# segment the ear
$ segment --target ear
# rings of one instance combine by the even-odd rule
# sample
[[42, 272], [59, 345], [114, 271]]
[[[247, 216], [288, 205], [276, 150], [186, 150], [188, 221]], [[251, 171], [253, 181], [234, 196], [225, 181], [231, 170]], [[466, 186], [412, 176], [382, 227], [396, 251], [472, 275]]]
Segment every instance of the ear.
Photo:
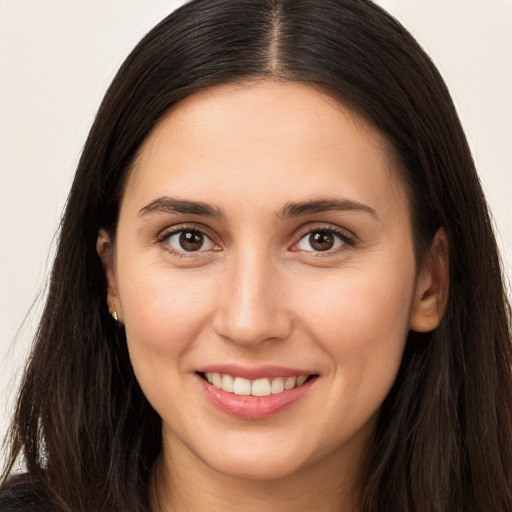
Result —
[[113, 242], [107, 232], [103, 228], [98, 233], [96, 248], [98, 254], [102, 262], [106, 277], [108, 286], [107, 299], [108, 307], [110, 313], [118, 323], [122, 323], [122, 312], [118, 294], [118, 289], [116, 280], [115, 261], [115, 252]]
[[449, 245], [447, 235], [442, 227], [436, 232], [429, 251], [425, 258], [417, 278], [415, 298], [411, 319], [410, 329], [419, 332], [429, 332], [436, 328], [439, 324], [445, 312], [448, 300], [449, 286]]

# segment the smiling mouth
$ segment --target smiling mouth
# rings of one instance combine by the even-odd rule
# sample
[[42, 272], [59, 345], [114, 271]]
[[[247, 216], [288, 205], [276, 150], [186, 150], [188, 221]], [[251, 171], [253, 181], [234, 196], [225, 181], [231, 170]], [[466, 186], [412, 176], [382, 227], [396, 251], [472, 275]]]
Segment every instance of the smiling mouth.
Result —
[[261, 378], [252, 380], [227, 374], [223, 374], [214, 372], [199, 372], [200, 376], [211, 385], [220, 390], [237, 395], [262, 397], [273, 395], [277, 395], [301, 386], [314, 378], [319, 377], [316, 374], [285, 377]]

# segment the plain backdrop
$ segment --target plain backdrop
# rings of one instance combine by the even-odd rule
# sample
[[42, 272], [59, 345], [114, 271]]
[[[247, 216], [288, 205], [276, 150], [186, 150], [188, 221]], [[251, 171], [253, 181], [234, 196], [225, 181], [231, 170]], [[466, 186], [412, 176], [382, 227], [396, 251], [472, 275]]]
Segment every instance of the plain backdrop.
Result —
[[[183, 2], [168, 0], [0, 0], [0, 229], [2, 241], [0, 255], [0, 441], [12, 412], [12, 397], [35, 330], [54, 249], [52, 242], [80, 153], [97, 108], [108, 85], [121, 63], [140, 38], [157, 22]], [[512, 258], [512, 0], [379, 0], [380, 4], [404, 23], [429, 53], [441, 71], [451, 91], [467, 134], [494, 217], [507, 273], [511, 274]]]

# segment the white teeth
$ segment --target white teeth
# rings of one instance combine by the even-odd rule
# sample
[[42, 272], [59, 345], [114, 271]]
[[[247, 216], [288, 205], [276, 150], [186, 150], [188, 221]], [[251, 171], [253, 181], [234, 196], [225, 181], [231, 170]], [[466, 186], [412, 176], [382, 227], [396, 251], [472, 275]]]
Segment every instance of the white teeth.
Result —
[[287, 390], [293, 389], [296, 386], [297, 382], [295, 377], [290, 377], [288, 378], [287, 378], [284, 384], [284, 389]]
[[221, 389], [222, 385], [222, 376], [218, 373], [213, 373], [212, 377], [213, 383], [213, 384], [216, 388]]
[[280, 393], [284, 391], [284, 379], [280, 377], [272, 379], [272, 383], [271, 388], [272, 394], [275, 394]]
[[234, 391], [234, 380], [232, 376], [227, 374], [224, 374], [222, 378], [222, 389], [225, 391], [233, 393]]
[[297, 377], [296, 384], [298, 386], [302, 385], [307, 380], [307, 376], [299, 376], [301, 377]]
[[272, 394], [271, 386], [270, 382], [268, 378], [261, 378], [263, 379], [258, 379], [252, 382], [251, 393], [254, 396], [268, 396]]
[[214, 372], [206, 372], [204, 375], [208, 382], [218, 389], [239, 395], [250, 396], [268, 396], [272, 394], [278, 394], [284, 391], [292, 389], [305, 383], [308, 376], [288, 377], [276, 377], [272, 379], [266, 378], [257, 379], [253, 381], [240, 377], [234, 377], [228, 374], [222, 374]]
[[236, 377], [234, 380], [233, 390], [235, 394], [240, 395], [251, 395], [251, 381], [240, 377]]

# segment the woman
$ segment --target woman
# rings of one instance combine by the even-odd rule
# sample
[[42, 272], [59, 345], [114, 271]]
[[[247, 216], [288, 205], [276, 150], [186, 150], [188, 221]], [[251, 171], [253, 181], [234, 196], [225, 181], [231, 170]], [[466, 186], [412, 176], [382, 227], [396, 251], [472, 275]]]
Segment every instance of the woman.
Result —
[[4, 506], [16, 510], [178, 510], [476, 511], [511, 510], [511, 362], [509, 318], [497, 251], [485, 202], [463, 133], [444, 83], [423, 51], [400, 25], [369, 1], [196, 0], [179, 9], [150, 32], [126, 60], [105, 98], [84, 149], [66, 209], [46, 307], [21, 390], [11, 437], [12, 455], [5, 475], [22, 455], [27, 474], [9, 479], [3, 491]]

